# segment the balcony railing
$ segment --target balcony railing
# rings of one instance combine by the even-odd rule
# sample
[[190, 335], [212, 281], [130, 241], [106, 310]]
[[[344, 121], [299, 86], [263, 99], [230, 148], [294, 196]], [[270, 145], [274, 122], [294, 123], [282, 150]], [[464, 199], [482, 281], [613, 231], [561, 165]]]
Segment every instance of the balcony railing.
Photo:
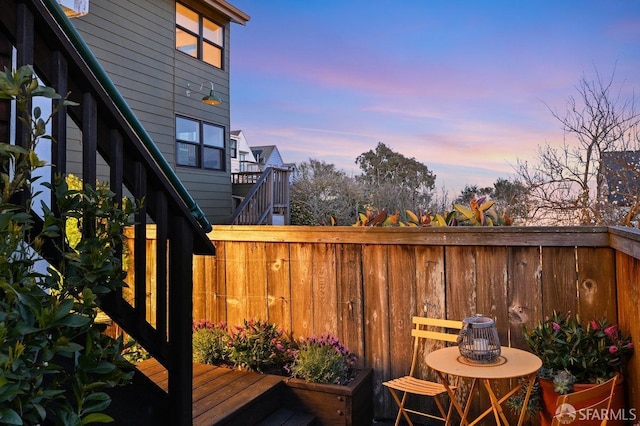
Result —
[[253, 225], [274, 224], [274, 216], [282, 217], [279, 224], [289, 225], [290, 215], [289, 176], [289, 169], [268, 167], [262, 172], [241, 172], [232, 174], [232, 182], [234, 194], [240, 201], [231, 218], [230, 223], [244, 225]]

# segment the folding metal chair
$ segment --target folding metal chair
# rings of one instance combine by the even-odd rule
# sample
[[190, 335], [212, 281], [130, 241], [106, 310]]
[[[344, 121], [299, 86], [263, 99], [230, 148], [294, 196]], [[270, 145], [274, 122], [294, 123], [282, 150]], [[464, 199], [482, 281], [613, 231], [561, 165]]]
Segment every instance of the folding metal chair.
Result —
[[588, 420], [590, 416], [597, 416], [597, 419], [601, 419], [601, 426], [606, 425], [610, 411], [611, 399], [612, 401], [615, 386], [618, 376], [614, 376], [613, 378], [606, 382], [588, 389], [558, 396], [556, 406], [559, 410], [552, 419], [552, 426], [559, 426], [573, 421]]
[[[412, 320], [414, 327], [411, 333], [413, 340], [413, 353], [410, 371], [408, 375], [388, 381], [383, 383], [389, 390], [399, 409], [395, 424], [399, 424], [402, 416], [410, 425], [414, 425], [409, 415], [414, 414], [446, 422], [447, 417], [451, 413], [452, 405], [445, 411], [441, 395], [447, 396], [447, 391], [443, 384], [417, 377], [416, 372], [424, 370], [417, 368], [420, 361], [417, 357], [420, 353], [419, 349], [425, 341], [438, 341], [456, 343], [459, 332], [463, 325], [462, 321], [422, 317], [414, 316]], [[440, 412], [440, 416], [410, 408], [406, 404], [409, 395], [417, 395], [432, 398]]]

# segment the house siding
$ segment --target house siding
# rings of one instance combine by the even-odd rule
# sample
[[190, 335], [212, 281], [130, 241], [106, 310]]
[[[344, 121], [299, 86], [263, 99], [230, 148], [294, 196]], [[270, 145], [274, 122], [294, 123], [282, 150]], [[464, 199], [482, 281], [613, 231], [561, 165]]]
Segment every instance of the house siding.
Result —
[[[230, 127], [229, 90], [229, 45], [230, 25], [224, 17], [212, 15], [211, 11], [199, 10], [225, 28], [224, 69], [218, 69], [175, 49], [175, 2], [166, 0], [117, 0], [102, 2], [91, 2], [89, 15], [71, 20], [119, 91], [193, 198], [199, 205], [211, 223], [227, 223], [231, 214], [230, 157], [229, 145]], [[185, 167], [175, 167], [175, 114], [182, 115], [222, 126], [225, 130], [226, 156], [226, 166], [224, 171], [203, 170]], [[202, 83], [214, 82], [216, 92], [224, 102], [218, 106], [204, 105], [199, 101], [203, 95], [196, 93], [190, 97], [186, 96], [187, 84], [196, 92]], [[68, 171], [79, 174], [81, 169], [80, 156], [69, 152]], [[103, 174], [100, 179], [107, 179], [109, 174]], [[70, 142], [70, 149], [77, 145]], [[193, 7], [198, 3], [188, 3]]]

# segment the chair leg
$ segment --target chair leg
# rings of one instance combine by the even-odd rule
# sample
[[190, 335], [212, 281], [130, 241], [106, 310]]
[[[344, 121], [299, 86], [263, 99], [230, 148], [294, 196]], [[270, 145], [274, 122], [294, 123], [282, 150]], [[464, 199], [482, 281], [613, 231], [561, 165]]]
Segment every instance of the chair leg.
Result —
[[400, 423], [401, 417], [404, 416], [409, 425], [414, 426], [408, 414], [405, 410], [404, 407], [408, 394], [408, 393], [404, 391], [402, 399], [399, 398], [395, 390], [390, 388], [390, 392], [393, 398], [398, 405], [399, 409], [396, 419], [395, 426], [398, 426]]

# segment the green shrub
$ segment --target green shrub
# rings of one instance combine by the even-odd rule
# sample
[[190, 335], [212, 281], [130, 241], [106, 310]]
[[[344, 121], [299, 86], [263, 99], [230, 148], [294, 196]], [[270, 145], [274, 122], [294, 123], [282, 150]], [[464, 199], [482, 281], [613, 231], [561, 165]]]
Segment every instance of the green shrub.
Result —
[[224, 364], [229, 363], [229, 341], [230, 337], [226, 329], [226, 324], [222, 323], [215, 326], [209, 324], [201, 327], [194, 326], [193, 337], [193, 358], [194, 362], [209, 364]]
[[294, 352], [294, 360], [289, 369], [291, 373], [292, 377], [300, 378], [310, 382], [320, 383], [343, 384], [347, 383], [352, 379], [354, 372], [353, 368], [356, 358], [356, 356], [340, 343], [338, 339], [330, 334], [325, 334], [319, 338], [311, 337], [300, 342], [299, 349]]
[[[38, 178], [34, 170], [46, 164], [37, 157], [36, 148], [39, 139], [50, 138], [46, 133], [47, 124], [51, 117], [43, 118], [40, 108], [29, 109], [31, 99], [38, 96], [54, 99], [61, 99], [52, 88], [40, 86], [31, 66], [24, 66], [16, 71], [0, 73], [0, 99], [14, 100], [19, 120], [28, 130], [22, 147], [0, 140], [0, 422], [4, 424], [56, 424], [75, 425], [113, 421], [104, 411], [111, 402], [104, 389], [129, 382], [133, 374], [128, 363], [122, 356], [123, 338], [114, 339], [103, 334], [106, 326], [95, 321], [102, 296], [125, 284], [118, 251], [123, 239], [122, 228], [131, 224], [135, 208], [130, 202], [117, 206], [113, 201], [114, 194], [104, 185], [71, 191], [62, 176], [55, 176], [52, 184], [43, 184], [51, 189], [60, 215], [54, 215], [51, 206], [42, 205], [42, 226], [35, 227], [31, 210], [32, 198], [16, 205], [16, 200], [25, 194], [28, 199]], [[72, 238], [67, 233], [68, 218], [77, 218], [83, 231]], [[43, 259], [53, 259], [46, 273], [36, 272], [35, 264]], [[59, 105], [70, 104], [64, 100]]]
[[230, 337], [228, 344], [229, 348], [229, 360], [237, 368], [250, 371], [264, 372], [284, 367], [292, 358], [291, 343], [284, 334], [283, 329], [278, 329], [276, 325], [265, 321], [245, 319], [243, 325], [236, 326]]
[[145, 349], [136, 341], [132, 338], [128, 337], [125, 342], [125, 344], [122, 353], [123, 357], [129, 362], [133, 364], [149, 359], [151, 356], [146, 349]]

